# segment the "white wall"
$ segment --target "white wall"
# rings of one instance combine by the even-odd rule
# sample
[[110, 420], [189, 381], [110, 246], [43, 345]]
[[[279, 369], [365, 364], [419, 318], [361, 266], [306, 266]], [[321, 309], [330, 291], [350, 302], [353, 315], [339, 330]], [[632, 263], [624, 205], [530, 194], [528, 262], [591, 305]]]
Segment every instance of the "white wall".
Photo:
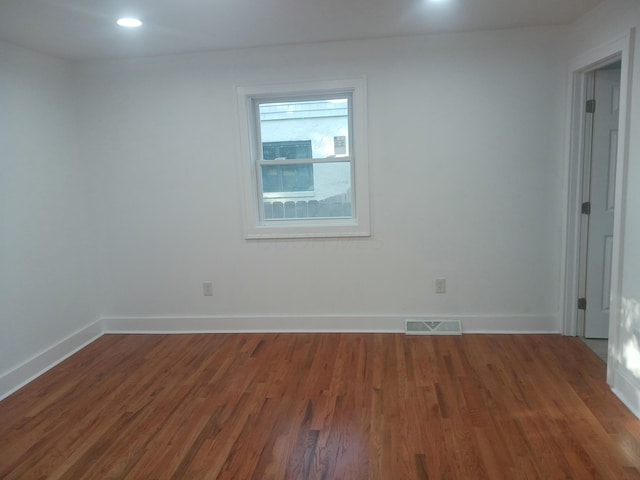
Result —
[[[630, 89], [631, 99], [629, 114], [629, 133], [627, 183], [624, 201], [626, 209], [623, 230], [623, 262], [621, 291], [622, 297], [622, 319], [618, 344], [614, 346], [615, 354], [614, 370], [609, 379], [614, 389], [635, 412], [640, 416], [640, 224], [637, 219], [640, 212], [640, 39], [637, 31], [633, 51]], [[571, 34], [571, 56], [576, 57], [602, 46], [622, 35], [628, 34], [631, 28], [640, 28], [640, 3], [635, 0], [609, 0], [582, 18], [574, 27]]]
[[[465, 327], [560, 331], [559, 311], [563, 150], [566, 73], [565, 30], [558, 27], [525, 30], [316, 44], [77, 64], [79, 102], [83, 107], [81, 151], [95, 162], [91, 189], [98, 222], [100, 287], [106, 317], [227, 317], [359, 315], [385, 316], [435, 315], [468, 316]], [[369, 144], [373, 235], [370, 239], [251, 241], [243, 239], [235, 85], [339, 77], [365, 74], [368, 80]], [[434, 295], [434, 277], [447, 277], [448, 294]], [[202, 297], [201, 281], [213, 280], [214, 297]], [[298, 328], [314, 328], [299, 318]]]
[[23, 49], [0, 43], [0, 345], [0, 395], [48, 365], [51, 359], [31, 362], [27, 369], [12, 377], [27, 360], [32, 360], [55, 345], [98, 319], [96, 304], [90, 219], [87, 207], [87, 172], [84, 158], [79, 156], [72, 73], [67, 63]]

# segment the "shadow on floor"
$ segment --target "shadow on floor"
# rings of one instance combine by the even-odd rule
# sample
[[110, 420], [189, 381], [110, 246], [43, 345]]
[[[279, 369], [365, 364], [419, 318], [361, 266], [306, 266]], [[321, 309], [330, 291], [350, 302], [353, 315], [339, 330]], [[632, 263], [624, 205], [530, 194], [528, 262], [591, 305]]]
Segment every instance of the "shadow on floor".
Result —
[[590, 349], [605, 363], [607, 363], [608, 343], [608, 339], [592, 339], [581, 337], [581, 339], [586, 345]]

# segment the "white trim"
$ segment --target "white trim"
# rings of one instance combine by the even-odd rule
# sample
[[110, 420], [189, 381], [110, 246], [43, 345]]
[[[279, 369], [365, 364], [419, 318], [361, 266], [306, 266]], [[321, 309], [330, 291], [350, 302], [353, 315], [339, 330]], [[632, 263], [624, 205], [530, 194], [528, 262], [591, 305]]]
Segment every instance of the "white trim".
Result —
[[635, 39], [635, 28], [633, 28], [626, 37], [620, 41], [622, 62], [620, 94], [618, 153], [616, 169], [614, 225], [614, 237], [612, 259], [611, 288], [607, 374], [607, 382], [613, 387], [618, 386], [615, 378], [619, 363], [616, 352], [620, 352], [620, 330], [623, 320], [622, 290], [623, 280], [625, 226], [627, 221], [626, 209], [628, 158], [629, 151], [631, 99], [630, 90], [632, 75], [633, 46]]
[[640, 387], [624, 372], [618, 370], [616, 373], [616, 384], [612, 388], [612, 390], [619, 399], [631, 410], [633, 414], [640, 418]]
[[563, 334], [574, 336], [578, 334], [577, 303], [579, 283], [580, 230], [581, 226], [579, 208], [582, 197], [583, 168], [582, 163], [584, 146], [583, 129], [585, 118], [583, 101], [585, 97], [584, 89], [587, 73], [606, 64], [616, 57], [622, 57], [622, 72], [620, 98], [619, 140], [616, 173], [616, 207], [614, 221], [614, 241], [612, 265], [611, 298], [609, 345], [610, 350], [608, 366], [607, 380], [611, 386], [616, 365], [615, 357], [611, 355], [611, 351], [616, 348], [619, 341], [619, 327], [621, 319], [621, 281], [623, 257], [623, 243], [625, 215], [626, 175], [628, 152], [628, 117], [630, 97], [628, 90], [631, 59], [631, 50], [634, 33], [633, 28], [630, 32], [598, 47], [581, 54], [570, 62], [567, 114], [568, 134], [566, 146], [565, 185], [566, 204], [564, 209], [563, 268], [564, 287], [561, 296], [563, 316]]
[[58, 364], [97, 339], [103, 335], [101, 320], [98, 320], [55, 344], [16, 367], [4, 373], [0, 377], [0, 400], [5, 398]]
[[582, 191], [584, 140], [583, 128], [585, 112], [582, 107], [582, 102], [585, 95], [584, 88], [585, 81], [582, 75], [571, 69], [569, 75], [567, 123], [569, 132], [565, 155], [566, 160], [565, 171], [565, 194], [566, 202], [564, 208], [563, 238], [562, 251], [564, 260], [561, 264], [564, 287], [561, 293], [561, 303], [563, 314], [563, 334], [576, 337], [577, 333], [577, 301], [579, 289], [580, 239], [581, 218], [578, 207], [582, 200]]
[[406, 319], [430, 321], [435, 320], [460, 320], [463, 333], [495, 333], [508, 334], [527, 333], [560, 334], [557, 315], [463, 315], [459, 316], [443, 315], [398, 314], [394, 315], [275, 315], [253, 316], [156, 316], [106, 317], [102, 320], [105, 333], [149, 333], [153, 334], [176, 333], [265, 333], [269, 332], [288, 333], [304, 332], [308, 333], [327, 332], [397, 333], [404, 333]]

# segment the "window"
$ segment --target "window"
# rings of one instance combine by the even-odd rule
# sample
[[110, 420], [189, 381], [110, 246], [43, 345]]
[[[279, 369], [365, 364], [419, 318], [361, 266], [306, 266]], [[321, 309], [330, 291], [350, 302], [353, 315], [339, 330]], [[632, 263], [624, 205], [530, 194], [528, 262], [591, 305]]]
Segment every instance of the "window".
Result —
[[245, 186], [245, 217], [247, 238], [369, 236], [368, 174], [366, 148], [365, 79], [351, 79], [270, 86], [266, 87], [241, 87], [237, 89], [242, 140], [242, 170]]

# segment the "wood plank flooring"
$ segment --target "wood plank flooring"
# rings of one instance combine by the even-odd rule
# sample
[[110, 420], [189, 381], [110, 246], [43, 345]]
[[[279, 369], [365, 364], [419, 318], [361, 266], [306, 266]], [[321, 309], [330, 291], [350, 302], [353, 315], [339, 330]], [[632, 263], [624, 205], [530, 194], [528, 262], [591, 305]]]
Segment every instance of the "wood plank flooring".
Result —
[[605, 365], [576, 338], [547, 335], [466, 335], [459, 337], [413, 337], [391, 334], [205, 334], [197, 335], [105, 335], [0, 403], [0, 478], [5, 479], [398, 479], [523, 479], [640, 479], [640, 423], [611, 392], [605, 382]]

